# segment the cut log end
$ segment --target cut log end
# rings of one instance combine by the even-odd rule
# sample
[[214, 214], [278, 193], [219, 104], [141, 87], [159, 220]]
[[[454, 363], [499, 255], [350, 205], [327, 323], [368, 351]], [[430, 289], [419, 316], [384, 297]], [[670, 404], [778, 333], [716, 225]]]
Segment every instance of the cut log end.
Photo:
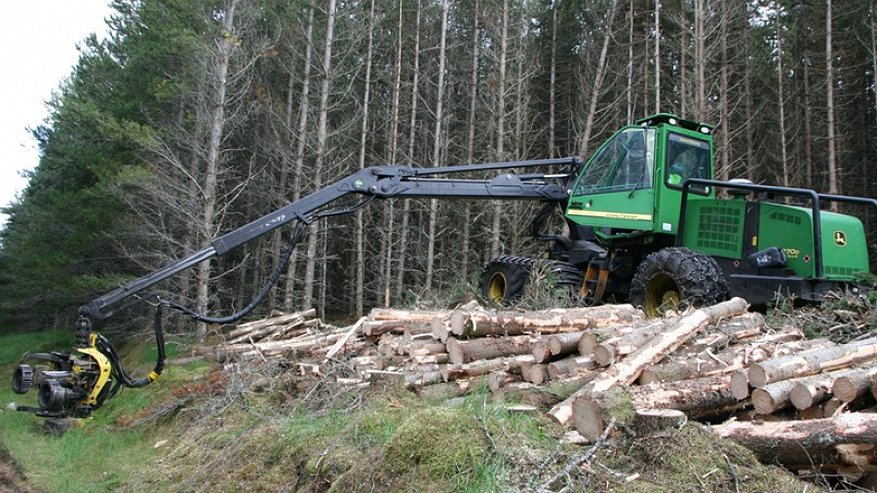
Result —
[[585, 397], [579, 397], [572, 402], [572, 421], [577, 432], [588, 440], [593, 441], [600, 437], [605, 429], [604, 414], [602, 406], [596, 400]]
[[670, 409], [637, 409], [633, 420], [634, 431], [637, 436], [644, 436], [653, 434], [660, 431], [671, 429], [680, 429], [687, 421], [687, 417], [685, 413], [681, 411]]
[[810, 408], [817, 404], [817, 394], [811, 386], [809, 385], [798, 383], [789, 391], [789, 399], [794, 407], [799, 410], [805, 410]]
[[731, 374], [729, 385], [731, 391], [734, 397], [739, 400], [743, 400], [749, 397], [750, 389], [749, 379], [746, 372], [742, 371], [736, 371]]

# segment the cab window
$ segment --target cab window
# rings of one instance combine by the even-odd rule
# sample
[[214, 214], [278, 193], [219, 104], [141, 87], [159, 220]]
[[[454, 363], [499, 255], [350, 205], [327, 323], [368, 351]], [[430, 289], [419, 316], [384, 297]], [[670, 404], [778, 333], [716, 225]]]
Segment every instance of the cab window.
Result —
[[[673, 188], [681, 188], [682, 183], [689, 178], [710, 178], [710, 146], [708, 142], [691, 138], [674, 133], [669, 133], [667, 141], [666, 164], [667, 162], [666, 184]], [[697, 187], [694, 189], [703, 192], [705, 187]]]
[[605, 144], [591, 161], [581, 177], [576, 188], [575, 195], [581, 195], [634, 190], [652, 187], [652, 174], [654, 159], [654, 149], [655, 133], [654, 129], [631, 128], [622, 131]]

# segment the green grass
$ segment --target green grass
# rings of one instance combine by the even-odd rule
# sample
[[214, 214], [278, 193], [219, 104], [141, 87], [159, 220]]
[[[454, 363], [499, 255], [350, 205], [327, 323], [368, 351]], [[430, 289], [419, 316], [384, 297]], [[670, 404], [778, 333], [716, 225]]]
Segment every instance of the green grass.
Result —
[[[48, 492], [76, 491], [85, 493], [111, 491], [128, 481], [133, 472], [161, 456], [154, 444], [163, 436], [160, 429], [143, 426], [127, 428], [116, 424], [119, 418], [130, 417], [150, 404], [168, 396], [173, 387], [192, 380], [193, 376], [204, 372], [204, 363], [168, 368], [157, 382], [143, 389], [124, 389], [114, 398], [110, 400], [79, 428], [70, 431], [61, 436], [47, 434], [42, 428], [43, 418], [10, 409], [9, 402], [21, 405], [36, 405], [36, 395], [34, 391], [24, 395], [15, 394], [7, 383], [0, 386], [0, 442], [22, 467], [29, 483]], [[15, 365], [24, 352], [40, 352], [71, 349], [72, 337], [68, 331], [48, 331], [0, 336], [0, 379], [10, 379]], [[150, 370], [151, 364], [142, 364], [128, 370], [136, 377]]]
[[27, 352], [48, 352], [56, 350], [62, 350], [70, 347], [73, 341], [72, 332], [65, 330], [52, 330], [48, 331], [14, 334], [0, 336], [0, 367], [17, 363], [22, 355]]

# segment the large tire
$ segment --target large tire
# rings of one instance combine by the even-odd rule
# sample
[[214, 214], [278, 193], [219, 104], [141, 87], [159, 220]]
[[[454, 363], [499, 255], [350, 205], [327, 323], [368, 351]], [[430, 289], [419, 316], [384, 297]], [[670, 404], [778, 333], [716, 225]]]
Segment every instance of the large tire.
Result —
[[728, 287], [721, 270], [714, 259], [702, 253], [686, 248], [672, 247], [663, 249], [649, 255], [639, 266], [632, 280], [629, 295], [631, 304], [642, 307], [647, 316], [661, 316], [669, 309], [677, 310], [689, 307], [700, 307], [712, 305], [727, 299], [729, 295]]
[[502, 304], [509, 304], [519, 299], [523, 294], [534, 268], [544, 269], [552, 275], [553, 286], [574, 290], [578, 289], [581, 285], [583, 277], [582, 271], [571, 264], [559, 261], [511, 256], [500, 256], [487, 263], [482, 271], [481, 284], [481, 293], [484, 298], [490, 301]]

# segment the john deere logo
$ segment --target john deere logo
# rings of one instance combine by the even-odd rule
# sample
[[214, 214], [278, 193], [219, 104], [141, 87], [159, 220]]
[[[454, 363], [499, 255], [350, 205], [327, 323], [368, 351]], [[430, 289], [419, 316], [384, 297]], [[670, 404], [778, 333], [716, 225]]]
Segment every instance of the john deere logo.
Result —
[[847, 241], [846, 236], [844, 232], [842, 231], [835, 231], [834, 234], [834, 240], [837, 245], [842, 247], [847, 245]]

